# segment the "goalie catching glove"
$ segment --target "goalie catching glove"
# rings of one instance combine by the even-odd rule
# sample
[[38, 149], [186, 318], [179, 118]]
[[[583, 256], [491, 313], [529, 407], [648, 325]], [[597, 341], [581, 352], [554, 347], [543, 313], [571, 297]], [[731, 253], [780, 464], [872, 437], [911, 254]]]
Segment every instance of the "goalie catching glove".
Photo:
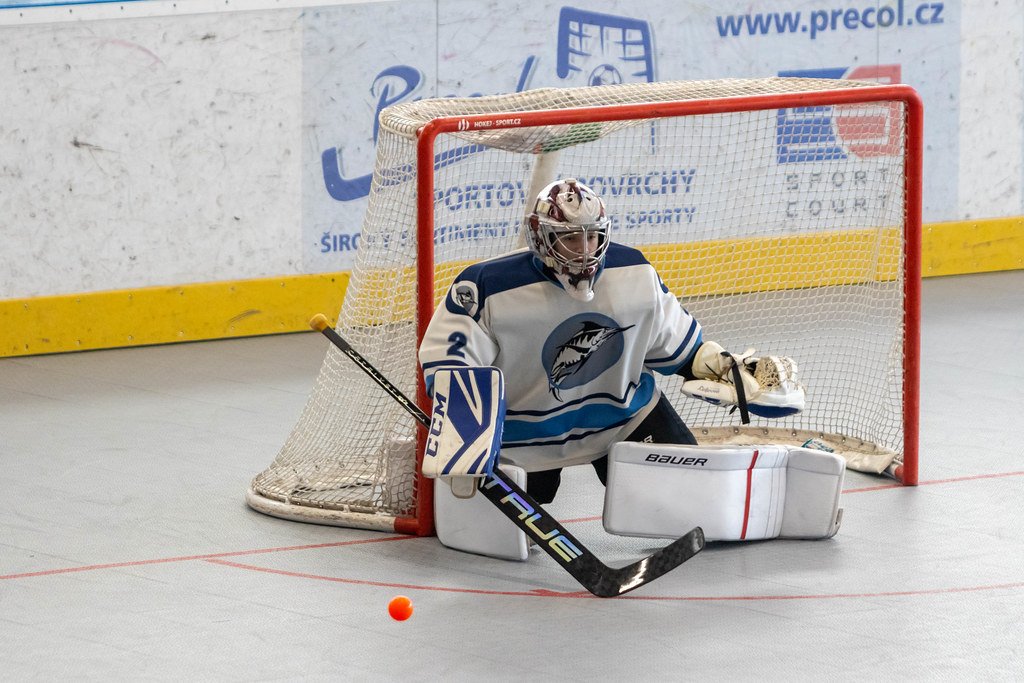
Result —
[[492, 472], [499, 453], [505, 412], [505, 397], [502, 373], [496, 367], [454, 367], [438, 369], [433, 376], [433, 409], [422, 465], [422, 473], [429, 478], [449, 478], [456, 496], [469, 498], [475, 490], [477, 478], [484, 477]]
[[753, 348], [741, 354], [727, 353], [717, 342], [707, 341], [698, 348], [692, 364], [692, 375], [698, 379], [683, 382], [682, 389], [686, 395], [718, 405], [740, 407], [743, 424], [749, 422], [748, 411], [761, 417], [776, 418], [797, 414], [803, 410], [806, 391], [797, 380], [798, 365], [792, 358], [775, 356], [755, 357]]

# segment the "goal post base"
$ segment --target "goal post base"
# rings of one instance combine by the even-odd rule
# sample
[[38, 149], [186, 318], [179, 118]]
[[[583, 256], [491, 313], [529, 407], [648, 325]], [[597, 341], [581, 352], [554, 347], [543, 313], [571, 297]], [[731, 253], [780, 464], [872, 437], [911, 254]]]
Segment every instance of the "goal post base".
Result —
[[764, 443], [804, 447], [831, 452], [844, 458], [849, 469], [866, 473], [886, 475], [902, 482], [903, 466], [901, 455], [895, 451], [871, 442], [844, 435], [804, 429], [791, 429], [755, 426], [735, 427], [691, 428], [700, 445], [754, 445]]
[[297, 522], [388, 532], [403, 533], [417, 535], [411, 526], [412, 519], [379, 514], [367, 509], [331, 509], [286, 503], [264, 497], [250, 487], [246, 493], [246, 502], [250, 508], [266, 515]]

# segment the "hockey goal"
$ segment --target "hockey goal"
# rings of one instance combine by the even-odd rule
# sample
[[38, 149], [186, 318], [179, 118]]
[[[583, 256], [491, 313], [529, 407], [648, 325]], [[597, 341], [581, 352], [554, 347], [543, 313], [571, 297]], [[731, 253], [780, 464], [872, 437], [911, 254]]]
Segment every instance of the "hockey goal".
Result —
[[[681, 395], [679, 377], [659, 378], [660, 386], [702, 443], [771, 442], [801, 445], [813, 438], [845, 456], [852, 468], [891, 475], [905, 484], [916, 484], [919, 339], [921, 104], [909, 86], [821, 79], [771, 79], [657, 83], [537, 90], [502, 96], [426, 100], [394, 106], [381, 113], [376, 166], [357, 259], [338, 320], [338, 331], [388, 378], [428, 410], [416, 361], [416, 345], [435, 307], [458, 272], [466, 265], [519, 247], [519, 227], [529, 199], [546, 182], [562, 176], [578, 177], [606, 199], [614, 240], [641, 248], [685, 307], [703, 323], [706, 337], [738, 351], [753, 345], [762, 354], [789, 355], [798, 361], [808, 407], [798, 416], [740, 426], [738, 415]], [[343, 355], [330, 348], [300, 420], [274, 462], [253, 480], [246, 501], [261, 512], [302, 521], [424, 534], [432, 533], [432, 487], [417, 475], [418, 435], [413, 419]]]

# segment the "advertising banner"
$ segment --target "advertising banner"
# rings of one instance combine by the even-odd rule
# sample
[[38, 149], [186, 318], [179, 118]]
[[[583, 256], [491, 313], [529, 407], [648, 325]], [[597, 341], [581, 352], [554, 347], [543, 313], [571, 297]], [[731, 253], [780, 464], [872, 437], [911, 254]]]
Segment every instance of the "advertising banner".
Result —
[[[735, 77], [797, 76], [909, 83], [922, 95], [927, 116], [924, 201], [925, 221], [945, 220], [957, 213], [959, 8], [956, 3], [894, 0], [856, 4], [835, 1], [685, 2], [657, 0], [641, 3], [613, 0], [551, 6], [538, 0], [522, 0], [516, 3], [413, 0], [308, 10], [303, 17], [303, 266], [306, 273], [346, 270], [352, 265], [373, 168], [376, 116], [385, 106], [421, 98], [506, 93], [547, 86], [567, 87], [632, 82]], [[827, 134], [815, 143], [785, 139], [785, 131], [806, 112], [778, 112], [779, 148], [772, 161], [794, 190], [776, 198], [782, 216], [795, 212], [814, 217], [815, 162], [847, 154], [864, 160], [858, 170], [870, 175], [876, 150], [892, 141], [844, 137], [842, 146]], [[617, 177], [603, 176], [598, 164], [580, 172], [614, 186]], [[691, 173], [692, 169], [654, 168], [661, 178]], [[519, 186], [523, 178], [493, 179], [495, 184]], [[839, 118], [821, 123], [831, 131], [844, 126]]]

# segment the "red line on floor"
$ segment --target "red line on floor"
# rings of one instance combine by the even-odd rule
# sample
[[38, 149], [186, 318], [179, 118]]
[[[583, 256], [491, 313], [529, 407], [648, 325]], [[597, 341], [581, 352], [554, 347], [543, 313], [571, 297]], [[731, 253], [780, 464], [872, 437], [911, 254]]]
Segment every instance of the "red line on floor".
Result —
[[[506, 591], [437, 586], [390, 582], [371, 581], [319, 575], [257, 566], [210, 558], [209, 563], [235, 568], [284, 576], [348, 584], [407, 590], [522, 597], [568, 598], [600, 599], [584, 591], [563, 592], [540, 589], [525, 591]], [[853, 593], [787, 595], [741, 596], [649, 596], [627, 595], [616, 598], [624, 600], [701, 602], [706, 601], [768, 601], [824, 599], [847, 599], [951, 594], [1006, 589], [1024, 588], [1024, 582], [1009, 583], [966, 587]]]
[[198, 555], [154, 559], [82, 566], [5, 575], [0, 575], [0, 579], [15, 579], [108, 569], [200, 560], [212, 560], [222, 558], [254, 555], [271, 553], [328, 548], [392, 541], [408, 540], [417, 538], [417, 536], [404, 535], [317, 544], [281, 547]]
[[[925, 481], [918, 482], [917, 486], [924, 486], [953, 483], [986, 479], [990, 479], [1001, 478], [1024, 475], [1024, 471], [982, 474]], [[883, 490], [906, 488], [901, 484], [893, 481], [893, 483], [869, 487], [849, 489], [844, 489], [842, 493], [856, 493]]]
[[301, 572], [282, 570], [210, 558], [207, 562], [224, 566], [290, 577], [310, 579], [357, 585], [437, 592], [443, 592], [511, 596], [575, 597], [592, 597], [589, 593], [581, 592], [559, 592], [540, 589], [528, 591], [506, 591], [422, 585], [393, 582], [385, 582], [318, 575]]
[[[4, 575], [0, 575], [0, 580], [9, 580], [48, 576], [80, 572], [190, 561], [214, 561], [223, 558], [247, 556], [271, 553], [330, 548], [391, 541], [416, 540], [417, 536], [400, 535], [393, 536], [327, 543], [270, 548], [197, 555], [79, 566]], [[918, 486], [945, 484], [986, 479], [992, 479], [1024, 475], [1024, 471], [972, 475], [919, 482]], [[889, 484], [843, 490], [843, 494], [905, 488], [901, 484], [894, 482]], [[507, 593], [487, 591], [478, 592], [511, 595], [548, 595], [547, 591], [511, 592]], [[601, 515], [564, 520], [563, 524], [599, 521]], [[914, 595], [918, 592], [886, 593], [842, 596], [838, 597], [863, 597], [893, 595]], [[805, 599], [809, 597], [836, 597], [832, 596], [792, 596], [783, 598], [756, 597], [748, 599]], [[994, 587], [983, 587], [975, 589], [951, 589], [936, 592], [959, 592], [965, 590], [986, 590]], [[574, 593], [551, 593], [560, 597], [574, 597]], [[702, 600], [724, 599], [736, 600], [745, 598], [730, 597], [726, 598], [698, 598]], [[1006, 584], [1005, 587], [1016, 587], [1021, 584]], [[468, 589], [458, 589], [464, 592], [473, 592]], [[590, 597], [587, 593], [578, 597]], [[684, 599], [680, 598], [656, 598], [661, 599]], [[372, 582], [362, 582], [373, 586]], [[351, 583], [360, 583], [352, 579]], [[397, 584], [380, 584], [392, 586]]]

